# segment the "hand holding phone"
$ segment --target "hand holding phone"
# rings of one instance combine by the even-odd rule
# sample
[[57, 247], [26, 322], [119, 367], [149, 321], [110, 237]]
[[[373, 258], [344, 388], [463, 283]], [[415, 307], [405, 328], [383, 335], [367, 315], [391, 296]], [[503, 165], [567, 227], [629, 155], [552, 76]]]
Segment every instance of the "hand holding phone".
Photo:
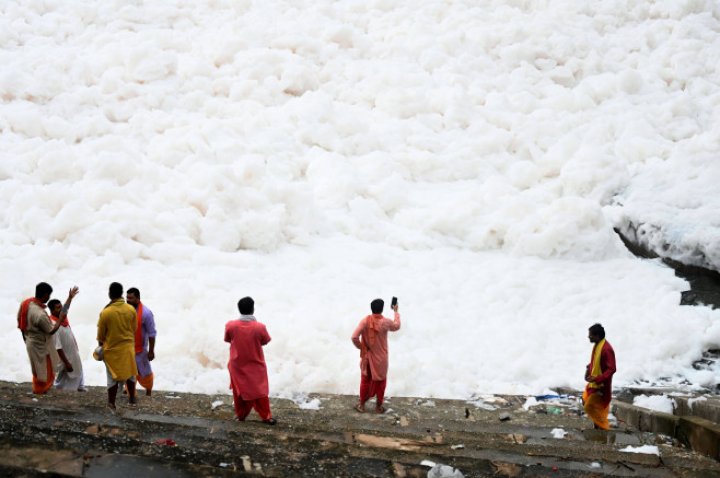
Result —
[[391, 306], [392, 309], [395, 310], [398, 308], [398, 301], [397, 297], [392, 297]]

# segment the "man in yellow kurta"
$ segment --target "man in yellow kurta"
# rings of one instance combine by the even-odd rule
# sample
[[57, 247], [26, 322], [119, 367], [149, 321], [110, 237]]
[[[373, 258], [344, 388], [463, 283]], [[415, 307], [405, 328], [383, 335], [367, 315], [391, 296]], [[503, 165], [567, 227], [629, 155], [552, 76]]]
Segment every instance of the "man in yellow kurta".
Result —
[[98, 324], [97, 340], [102, 349], [102, 353], [107, 373], [108, 407], [112, 412], [116, 411], [115, 402], [119, 384], [126, 383], [128, 391], [130, 404], [134, 405], [136, 401], [136, 380], [137, 370], [135, 358], [135, 334], [137, 323], [135, 309], [123, 300], [123, 285], [114, 281], [109, 288], [110, 303], [101, 312]]

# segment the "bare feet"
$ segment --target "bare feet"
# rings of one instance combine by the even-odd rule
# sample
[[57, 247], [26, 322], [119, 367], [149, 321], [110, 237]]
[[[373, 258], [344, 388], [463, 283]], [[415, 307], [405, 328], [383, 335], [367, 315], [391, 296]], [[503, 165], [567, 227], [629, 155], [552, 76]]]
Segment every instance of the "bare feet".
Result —
[[376, 405], [375, 411], [379, 414], [383, 414], [385, 412], [385, 408], [381, 405]]
[[355, 405], [354, 409], [360, 413], [364, 413], [365, 412], [365, 408], [364, 404], [359, 402], [359, 403]]

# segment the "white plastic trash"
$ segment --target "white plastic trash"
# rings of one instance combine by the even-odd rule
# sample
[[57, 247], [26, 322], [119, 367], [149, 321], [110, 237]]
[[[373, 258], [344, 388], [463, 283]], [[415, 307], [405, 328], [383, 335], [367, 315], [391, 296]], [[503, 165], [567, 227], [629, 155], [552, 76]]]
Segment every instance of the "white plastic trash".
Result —
[[428, 471], [427, 478], [464, 478], [464, 475], [460, 471], [460, 470], [447, 465], [440, 464], [436, 464]]

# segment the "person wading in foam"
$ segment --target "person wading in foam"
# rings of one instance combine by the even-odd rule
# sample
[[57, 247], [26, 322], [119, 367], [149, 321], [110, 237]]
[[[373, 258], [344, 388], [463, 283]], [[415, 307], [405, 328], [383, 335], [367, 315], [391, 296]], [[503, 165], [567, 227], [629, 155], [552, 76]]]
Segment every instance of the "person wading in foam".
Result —
[[398, 331], [401, 326], [400, 316], [397, 303], [393, 305], [394, 315], [394, 321], [381, 315], [385, 304], [382, 299], [376, 299], [371, 302], [371, 314], [362, 319], [353, 333], [351, 338], [353, 343], [360, 351], [361, 382], [360, 387], [360, 399], [355, 408], [358, 412], [365, 413], [365, 401], [376, 395], [376, 405], [375, 409], [377, 413], [384, 413], [385, 409], [383, 406], [389, 360], [387, 336], [388, 331]]
[[131, 305], [136, 309], [137, 317], [137, 328], [135, 334], [135, 356], [138, 372], [137, 381], [142, 387], [146, 389], [146, 395], [150, 396], [152, 391], [154, 380], [154, 375], [150, 363], [155, 357], [154, 351], [156, 336], [156, 331], [153, 312], [140, 301], [140, 291], [134, 287], [128, 289], [126, 295], [127, 303]]
[[610, 343], [605, 340], [605, 331], [602, 325], [596, 323], [589, 328], [589, 341], [594, 344], [589, 364], [586, 369], [585, 380], [588, 382], [583, 394], [584, 411], [592, 420], [596, 429], [609, 430], [608, 418], [612, 393], [612, 378], [616, 370], [616, 364], [614, 351]]

